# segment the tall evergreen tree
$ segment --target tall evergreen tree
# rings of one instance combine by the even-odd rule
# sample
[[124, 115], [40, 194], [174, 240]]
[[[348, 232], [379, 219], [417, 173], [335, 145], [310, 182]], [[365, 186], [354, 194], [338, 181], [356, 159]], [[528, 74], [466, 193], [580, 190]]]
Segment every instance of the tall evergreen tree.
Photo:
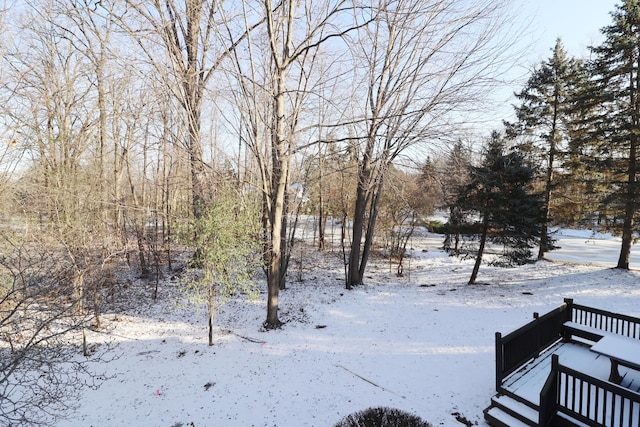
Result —
[[600, 199], [605, 199], [604, 194], [610, 191], [602, 177], [606, 174], [606, 166], [601, 163], [592, 144], [592, 136], [595, 128], [592, 119], [601, 106], [589, 100], [595, 89], [591, 64], [581, 63], [576, 74], [572, 77], [573, 85], [569, 109], [564, 112], [570, 117], [567, 124], [568, 144], [564, 153], [562, 167], [557, 175], [556, 186], [563, 190], [556, 192], [560, 197], [556, 202], [554, 209], [557, 220], [564, 224], [577, 225], [586, 222], [591, 225], [597, 217], [606, 211], [600, 203]]
[[611, 191], [601, 201], [601, 213], [606, 212], [608, 219], [607, 224], [611, 230], [620, 234], [622, 238], [621, 248], [617, 268], [628, 269], [631, 246], [635, 237], [636, 212], [640, 206], [640, 193], [638, 187], [638, 148], [640, 141], [640, 6], [639, 0], [623, 0], [612, 13], [613, 23], [602, 29], [605, 39], [602, 45], [592, 48], [595, 58], [592, 62], [593, 83], [586, 104], [591, 108], [590, 154], [603, 170], [608, 172], [602, 176], [607, 179], [606, 183]]
[[505, 265], [524, 264], [532, 259], [532, 250], [539, 242], [542, 219], [542, 202], [540, 197], [531, 191], [535, 171], [527, 162], [521, 151], [507, 150], [505, 138], [497, 132], [493, 132], [485, 152], [481, 166], [469, 166], [470, 183], [459, 190], [458, 205], [472, 217], [473, 212], [478, 220], [479, 240], [475, 264], [469, 284], [475, 284], [479, 269], [487, 242], [503, 247], [503, 251], [495, 263]]
[[543, 259], [546, 252], [556, 248], [552, 239], [550, 239], [548, 230], [556, 185], [555, 172], [556, 168], [562, 165], [562, 155], [566, 150], [566, 143], [568, 139], [569, 124], [572, 117], [570, 113], [572, 105], [573, 83], [581, 67], [579, 62], [567, 56], [560, 39], [558, 39], [554, 48], [552, 57], [533, 71], [525, 87], [516, 96], [522, 103], [515, 107], [517, 121], [513, 124], [508, 124], [508, 129], [512, 135], [533, 135], [537, 138], [533, 143], [541, 150], [540, 157], [544, 165], [543, 192], [544, 196], [542, 229], [537, 259]]

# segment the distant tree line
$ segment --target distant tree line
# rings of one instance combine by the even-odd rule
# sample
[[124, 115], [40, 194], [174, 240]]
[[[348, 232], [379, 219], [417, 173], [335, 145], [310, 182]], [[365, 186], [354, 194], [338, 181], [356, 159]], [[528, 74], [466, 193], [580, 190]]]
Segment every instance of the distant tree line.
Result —
[[[317, 248], [341, 250], [347, 289], [363, 284], [369, 258], [380, 245], [402, 261], [410, 233], [433, 204], [421, 195], [416, 176], [399, 162], [428, 148], [445, 144], [461, 122], [495, 84], [493, 64], [502, 62], [515, 38], [507, 32], [509, 1], [482, 0], [471, 3], [458, 0], [300, 1], [126, 0], [32, 0], [7, 3], [0, 12], [0, 277], [0, 368], [0, 424], [55, 424], [56, 410], [42, 416], [43, 400], [22, 399], [12, 392], [34, 366], [28, 356], [46, 353], [63, 339], [71, 345], [77, 339], [86, 358], [93, 354], [88, 331], [100, 329], [105, 306], [131, 290], [131, 280], [141, 279], [150, 298], [157, 298], [164, 279], [180, 273], [189, 298], [207, 307], [210, 344], [215, 307], [233, 293], [255, 294], [250, 282], [265, 281], [267, 298], [265, 330], [281, 327], [278, 311], [280, 293], [284, 288], [301, 215], [317, 215]], [[189, 253], [187, 270], [178, 272], [177, 253]], [[78, 384], [60, 381], [61, 390]], [[61, 403], [62, 391], [51, 400]]]
[[[256, 226], [243, 228], [260, 247], [255, 253], [264, 271], [268, 290], [266, 329], [278, 327], [278, 294], [285, 286], [298, 218], [304, 212], [318, 215], [319, 248], [325, 247], [327, 218], [337, 218], [346, 227], [339, 242], [344, 251], [346, 288], [361, 285], [375, 240], [381, 238], [397, 257], [407, 245], [406, 230], [396, 234], [403, 222], [418, 219], [418, 198], [408, 181], [411, 173], [397, 165], [407, 153], [443, 144], [465, 114], [495, 84], [490, 65], [502, 59], [513, 40], [504, 31], [509, 2], [484, 0], [468, 5], [458, 0], [426, 2], [415, 0], [364, 2], [336, 0], [317, 2], [255, 2], [95, 0], [32, 0], [4, 9], [0, 89], [3, 148], [2, 177], [5, 217], [49, 234], [73, 264], [77, 282], [89, 271], [108, 269], [124, 260], [156, 283], [161, 269], [172, 263], [172, 245], [182, 243], [194, 252], [190, 267], [207, 269], [208, 233], [197, 222], [207, 223], [213, 205], [235, 199], [238, 209], [251, 213]], [[99, 313], [100, 298], [89, 298]], [[381, 205], [398, 209], [381, 212]]]
[[[638, 146], [640, 135], [640, 6], [637, 1], [625, 0], [612, 13], [612, 24], [602, 29], [605, 39], [602, 45], [591, 47], [592, 59], [582, 60], [568, 57], [559, 39], [555, 45], [552, 56], [533, 70], [524, 88], [516, 94], [515, 122], [506, 122], [503, 132], [495, 132], [487, 142], [482, 157], [477, 159], [459, 142], [446, 157], [426, 163], [421, 173], [431, 181], [430, 190], [440, 190], [440, 207], [449, 213], [444, 248], [457, 255], [470, 254], [480, 261], [487, 241], [501, 247], [497, 262], [520, 263], [533, 261], [532, 252], [537, 245], [537, 259], [543, 259], [546, 253], [555, 248], [552, 226], [571, 226], [613, 233], [622, 239], [617, 268], [628, 269], [630, 250], [640, 231], [637, 225], [640, 196], [638, 181]], [[477, 243], [463, 250], [463, 243], [470, 240]], [[475, 283], [478, 262], [469, 283]]]

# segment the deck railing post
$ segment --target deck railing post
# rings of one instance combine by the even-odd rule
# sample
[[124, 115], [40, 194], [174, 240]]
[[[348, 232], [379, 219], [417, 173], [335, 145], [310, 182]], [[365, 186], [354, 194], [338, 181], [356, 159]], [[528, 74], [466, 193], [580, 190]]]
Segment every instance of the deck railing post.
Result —
[[572, 321], [573, 319], [573, 302], [574, 302], [573, 298], [564, 298], [564, 302], [566, 305], [566, 316], [565, 321]]
[[[540, 356], [540, 352], [541, 342], [542, 341], [540, 328], [541, 327], [537, 326], [533, 329], [533, 337], [535, 341], [535, 347], [537, 350], [534, 355], [534, 359]], [[533, 319], [537, 322], [539, 319], [539, 313], [534, 311], [533, 315]]]
[[[573, 298], [564, 298], [565, 308], [561, 323], [562, 324], [573, 321]], [[571, 334], [569, 333], [561, 326], [562, 333], [563, 337], [563, 341], [568, 342], [571, 338]]]
[[553, 354], [551, 362], [551, 371], [540, 393], [539, 405], [540, 403], [538, 426], [541, 427], [547, 427], [555, 415], [557, 410], [558, 384], [558, 369], [559, 359], [557, 354]]
[[500, 392], [502, 388], [502, 383], [504, 368], [504, 358], [502, 342], [502, 335], [500, 332], [496, 332], [495, 337], [495, 355], [496, 377], [496, 392]]

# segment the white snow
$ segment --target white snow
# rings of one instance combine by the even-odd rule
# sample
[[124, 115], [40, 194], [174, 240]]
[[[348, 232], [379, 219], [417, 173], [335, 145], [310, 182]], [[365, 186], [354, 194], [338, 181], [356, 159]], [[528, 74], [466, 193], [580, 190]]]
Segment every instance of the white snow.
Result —
[[620, 243], [566, 233], [559, 242], [563, 249], [549, 257], [573, 262], [540, 262], [509, 270], [482, 265], [477, 285], [467, 285], [473, 262], [450, 257], [434, 248], [441, 241], [439, 236], [430, 235], [413, 240], [413, 257], [405, 266], [405, 277], [396, 277], [395, 268], [383, 259], [373, 259], [369, 265], [366, 284], [351, 291], [344, 290], [341, 254], [338, 250], [321, 254], [303, 245], [295, 251], [287, 290], [280, 292], [280, 318], [288, 323], [280, 330], [265, 332], [259, 328], [266, 316], [266, 294], [263, 288], [259, 300], [251, 302], [238, 298], [228, 303], [216, 317], [215, 347], [207, 346], [206, 314], [175, 303], [176, 290], [172, 284], [161, 285], [158, 302], [153, 302], [150, 289], [138, 284], [126, 292], [139, 291], [140, 298], [123, 314], [115, 312], [105, 303], [103, 321], [109, 324], [108, 333], [93, 333], [89, 339], [94, 342], [113, 338], [118, 359], [92, 368], [108, 377], [97, 390], [84, 389], [77, 410], [58, 426], [203, 426], [331, 426], [350, 413], [373, 406], [388, 406], [406, 410], [437, 426], [463, 426], [455, 417], [462, 417], [483, 427], [482, 410], [488, 406], [494, 391], [494, 332], [507, 333], [531, 320], [533, 312], [544, 313], [560, 305], [567, 296], [577, 303], [640, 317], [640, 272], [609, 269], [611, 260], [616, 261]]
[[591, 351], [612, 357], [611, 358], [629, 365], [640, 367], [640, 341], [635, 339], [629, 338], [622, 336], [610, 335], [606, 335], [591, 347]]

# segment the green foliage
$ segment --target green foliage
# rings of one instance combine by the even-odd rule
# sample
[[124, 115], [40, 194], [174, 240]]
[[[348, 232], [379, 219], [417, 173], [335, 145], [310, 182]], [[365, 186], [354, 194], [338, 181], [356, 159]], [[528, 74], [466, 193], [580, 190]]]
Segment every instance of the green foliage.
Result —
[[564, 165], [574, 117], [573, 110], [577, 90], [576, 85], [585, 70], [583, 63], [572, 58], [568, 58], [559, 38], [553, 50], [553, 56], [534, 70], [522, 91], [516, 95], [521, 104], [515, 108], [517, 122], [507, 125], [507, 134], [513, 137], [523, 136], [527, 139], [523, 146], [529, 157], [535, 161], [545, 173], [538, 178], [544, 194], [543, 223], [538, 258], [542, 258], [546, 252], [556, 248], [548, 238], [548, 226], [556, 213], [562, 211], [562, 200], [570, 199], [570, 195], [565, 192], [573, 187], [557, 184], [563, 175], [557, 173], [566, 169]]
[[438, 234], [443, 234], [447, 233], [449, 229], [448, 224], [444, 224], [442, 221], [436, 220], [425, 220], [422, 225], [430, 232]]
[[631, 168], [635, 166], [635, 153], [638, 147], [638, 132], [640, 109], [638, 102], [640, 88], [637, 76], [640, 69], [640, 8], [637, 1], [626, 0], [619, 6], [613, 15], [614, 23], [602, 30], [606, 38], [603, 44], [593, 49], [596, 57], [591, 64], [592, 79], [584, 90], [583, 96], [585, 105], [590, 108], [586, 118], [591, 124], [582, 142], [593, 165], [603, 172], [607, 172], [609, 183], [622, 190], [608, 195], [609, 205], [616, 206], [622, 211], [628, 196], [624, 190]]
[[466, 213], [465, 218], [478, 218], [483, 229], [487, 230], [486, 240], [503, 248], [496, 263], [500, 265], [517, 265], [530, 262], [532, 254], [531, 250], [537, 243], [541, 233], [542, 215], [542, 202], [540, 196], [531, 191], [535, 171], [525, 160], [522, 154], [516, 150], [506, 151], [506, 142], [498, 133], [494, 132], [487, 148], [482, 164], [478, 166], [471, 166], [469, 170], [471, 182], [459, 190], [458, 205]]
[[184, 291], [190, 301], [196, 304], [206, 304], [209, 314], [213, 315], [216, 306], [223, 304], [227, 298], [239, 292], [254, 298], [257, 292], [252, 279], [261, 266], [260, 250], [261, 246], [258, 237], [258, 207], [246, 201], [230, 185], [223, 185], [217, 192], [214, 201], [203, 208], [201, 217], [184, 222], [179, 228], [178, 237], [181, 242], [191, 245], [198, 254], [198, 268], [191, 268], [191, 273], [184, 282]]
[[576, 90], [575, 85], [584, 68], [583, 63], [572, 58], [568, 58], [560, 40], [557, 40], [552, 57], [534, 70], [525, 86], [516, 96], [521, 103], [515, 109], [517, 122], [507, 124], [507, 132], [510, 137], [522, 135], [535, 135], [539, 141], [534, 141], [534, 145], [542, 145], [543, 158], [548, 156], [564, 149], [568, 141], [568, 136], [571, 126], [571, 112]]
[[599, 202], [597, 206], [598, 216], [606, 219], [600, 224], [606, 229], [622, 236], [622, 246], [617, 268], [628, 268], [630, 250], [632, 242], [637, 233], [634, 223], [639, 219], [640, 193], [638, 182], [640, 139], [640, 83], [637, 77], [640, 70], [640, 5], [638, 0], [623, 0], [612, 13], [613, 23], [602, 30], [605, 40], [601, 45], [592, 49], [595, 58], [589, 63], [590, 78], [583, 83], [579, 104], [580, 132], [575, 135], [573, 152], [580, 154], [579, 161], [593, 172], [589, 174], [590, 182], [588, 189]]

